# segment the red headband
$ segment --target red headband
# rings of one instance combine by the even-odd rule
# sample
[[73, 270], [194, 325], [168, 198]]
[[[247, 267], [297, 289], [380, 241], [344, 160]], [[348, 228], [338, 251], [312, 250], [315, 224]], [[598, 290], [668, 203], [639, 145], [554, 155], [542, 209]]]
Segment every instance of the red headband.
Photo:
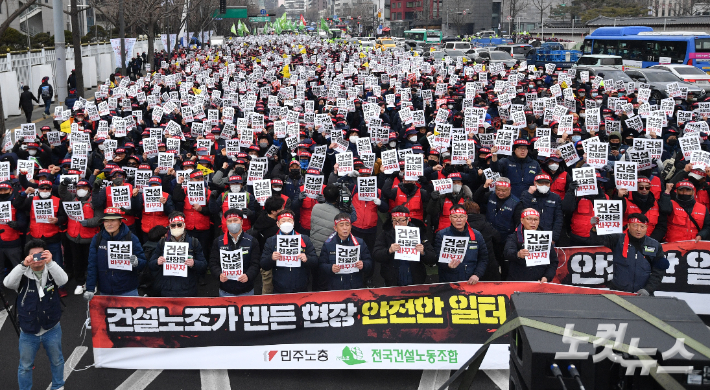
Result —
[[630, 218], [628, 221], [628, 223], [638, 223], [646, 225], [647, 224], [641, 221], [637, 218]]
[[521, 218], [525, 218], [528, 216], [537, 216], [539, 217], [540, 215], [538, 211], [534, 209], [529, 209], [531, 210], [527, 210], [522, 213]]
[[461, 214], [466, 215], [467, 213], [465, 209], [461, 208], [457, 208], [455, 209], [450, 211], [450, 215], [457, 214]]
[[176, 216], [170, 220], [171, 223], [176, 222], [185, 222], [185, 218], [181, 216]]
[[345, 222], [351, 223], [351, 222], [350, 218], [339, 218], [341, 219], [337, 219], [334, 221], [334, 225], [336, 225], [340, 222], [347, 221]]
[[202, 171], [197, 171], [195, 172], [194, 172], [190, 174], [190, 178], [195, 178], [201, 176], [203, 176], [204, 175]]
[[294, 219], [294, 216], [290, 213], [283, 213], [285, 214], [280, 214], [277, 218], [278, 222], [279, 221], [283, 218], [289, 218]]
[[511, 184], [507, 182], [501, 181], [497, 181], [495, 184], [495, 186], [499, 186], [509, 188], [511, 187]]
[[676, 188], [685, 187], [689, 188], [694, 189], [694, 185], [691, 182], [687, 181], [683, 180], [685, 181], [681, 181], [676, 184]]
[[411, 216], [407, 213], [401, 212], [395, 212], [390, 214], [392, 215], [390, 216], [395, 217], [405, 217], [409, 218]]
[[651, 181], [649, 179], [642, 177], [638, 179], [638, 182], [641, 183], [649, 183], [650, 185]]

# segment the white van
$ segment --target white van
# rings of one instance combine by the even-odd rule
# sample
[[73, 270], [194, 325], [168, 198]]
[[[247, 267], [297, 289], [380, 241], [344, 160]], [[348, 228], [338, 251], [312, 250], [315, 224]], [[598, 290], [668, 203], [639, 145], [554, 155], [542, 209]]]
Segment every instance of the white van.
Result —
[[624, 70], [624, 65], [622, 57], [614, 55], [591, 54], [593, 55], [584, 55], [580, 57], [573, 67], [584, 66], [597, 66], [612, 67], [620, 70]]

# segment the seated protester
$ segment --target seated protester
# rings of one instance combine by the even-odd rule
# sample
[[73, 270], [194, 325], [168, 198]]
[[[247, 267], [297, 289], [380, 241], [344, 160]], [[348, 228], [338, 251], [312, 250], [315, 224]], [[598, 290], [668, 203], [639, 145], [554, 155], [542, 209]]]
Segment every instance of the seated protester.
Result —
[[[214, 240], [209, 265], [211, 274], [219, 279], [220, 283], [219, 288], [219, 297], [230, 297], [244, 295], [254, 295], [254, 282], [259, 272], [259, 268], [260, 248], [257, 240], [242, 230], [243, 216], [242, 211], [237, 209], [229, 209], [224, 214], [227, 225], [228, 232]], [[226, 251], [234, 251], [240, 249], [242, 252], [242, 259], [243, 273], [235, 280], [229, 278], [222, 268], [221, 259], [221, 252]]]
[[554, 242], [552, 242], [549, 254], [549, 264], [530, 266], [527, 265], [526, 258], [529, 254], [528, 250], [524, 248], [524, 230], [538, 230], [540, 222], [540, 213], [533, 208], [526, 208], [521, 215], [521, 224], [517, 228], [515, 234], [511, 234], [507, 239], [504, 250], [505, 256], [509, 263], [508, 281], [538, 281], [543, 284], [549, 282], [554, 278], [558, 264], [558, 260], [555, 248]]
[[[101, 295], [138, 296], [138, 276], [147, 263], [139, 238], [130, 231], [128, 226], [123, 222], [124, 214], [120, 209], [111, 207], [104, 210], [103, 227], [94, 237], [91, 242], [89, 253], [86, 287], [86, 291], [83, 295], [86, 300], [92, 300], [96, 288]], [[108, 253], [108, 241], [132, 241], [132, 254], [130, 258], [131, 270], [116, 269], [109, 264]]]
[[[161, 239], [153, 253], [148, 265], [154, 277], [154, 289], [157, 290], [162, 297], [194, 297], [198, 296], [198, 282], [199, 276], [205, 273], [207, 268], [207, 262], [204, 256], [199, 240], [187, 234], [185, 230], [185, 218], [184, 213], [177, 211], [173, 211], [169, 217], [169, 232], [166, 238]], [[188, 242], [188, 256], [185, 262], [187, 269], [187, 277], [163, 275], [163, 266], [166, 261], [165, 256], [165, 248], [166, 242], [173, 242], [177, 243]]]
[[[425, 283], [426, 275], [425, 265], [435, 266], [438, 255], [433, 249], [432, 242], [426, 239], [426, 227], [423, 222], [409, 217], [409, 210], [404, 206], [396, 206], [392, 211], [390, 220], [384, 224], [382, 233], [377, 238], [373, 251], [374, 259], [381, 263], [381, 274], [385, 281], [385, 286], [405, 286]], [[395, 242], [395, 226], [404, 226], [415, 227], [419, 229], [420, 242], [415, 248], [420, 257], [419, 261], [400, 260], [395, 258], [396, 252], [400, 250], [400, 245]]]
[[[264, 249], [261, 256], [261, 268], [266, 271], [273, 270], [273, 291], [276, 293], [289, 293], [304, 292], [308, 291], [308, 282], [311, 269], [318, 267], [318, 257], [312, 244], [308, 236], [302, 235], [298, 235], [294, 230], [294, 216], [292, 210], [284, 209], [277, 213], [277, 224], [279, 228], [278, 234], [267, 238]], [[296, 237], [300, 236], [299, 254], [297, 256], [298, 264], [292, 265], [280, 265], [278, 261], [282, 259], [282, 254], [278, 252], [278, 239], [285, 237]]]
[[52, 382], [51, 389], [63, 389], [64, 383], [64, 360], [61, 343], [62, 335], [61, 326], [59, 322], [62, 312], [58, 287], [67, 283], [68, 277], [64, 271], [53, 259], [52, 255], [43, 240], [30, 239], [25, 247], [26, 257], [4, 278], [3, 283], [6, 287], [17, 291], [16, 307], [21, 331], [19, 342], [20, 362], [17, 377], [21, 389], [31, 389], [35, 357], [39, 349], [39, 344], [43, 345], [51, 364]]
[[589, 245], [602, 245], [612, 250], [614, 269], [614, 275], [608, 287], [642, 296], [654, 295], [657, 288], [661, 285], [664, 274], [670, 265], [660, 243], [647, 235], [648, 218], [641, 213], [629, 214], [626, 233], [604, 235], [600, 236], [596, 234], [596, 225], [598, 221], [596, 217], [592, 217], [590, 222], [593, 226], [590, 233]]
[[[320, 277], [323, 281], [328, 290], [343, 290], [363, 288], [364, 286], [363, 273], [367, 273], [373, 266], [372, 260], [367, 246], [363, 240], [352, 235], [351, 228], [352, 228], [350, 214], [341, 212], [335, 216], [334, 220], [335, 232], [326, 240], [321, 249], [319, 260]], [[349, 263], [343, 266], [336, 264], [343, 254], [338, 252], [338, 247], [359, 247], [359, 259], [353, 263]]]
[[437, 232], [434, 245], [434, 252], [438, 257], [441, 252], [443, 242], [448, 237], [464, 237], [468, 238], [465, 254], [462, 261], [456, 260], [452, 260], [448, 263], [439, 261], [438, 266], [439, 278], [439, 282], [455, 282], [466, 281], [470, 284], [476, 284], [484, 274], [486, 270], [488, 259], [488, 252], [485, 240], [480, 232], [471, 228], [467, 222], [467, 213], [464, 207], [460, 205], [453, 205], [450, 210], [450, 218], [451, 226]]

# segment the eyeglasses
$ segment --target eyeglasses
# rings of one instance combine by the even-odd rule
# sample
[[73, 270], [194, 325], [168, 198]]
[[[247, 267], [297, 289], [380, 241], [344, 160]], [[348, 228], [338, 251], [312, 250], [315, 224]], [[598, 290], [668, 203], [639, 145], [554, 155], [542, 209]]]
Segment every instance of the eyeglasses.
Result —
[[396, 218], [391, 220], [393, 221], [391, 222], [396, 223], [407, 223], [407, 218]]
[[649, 186], [638, 186], [638, 190], [640, 191], [641, 190], [650, 190], [651, 187]]
[[175, 224], [170, 224], [170, 228], [180, 228], [184, 227], [184, 224], [182, 223], [173, 223]]

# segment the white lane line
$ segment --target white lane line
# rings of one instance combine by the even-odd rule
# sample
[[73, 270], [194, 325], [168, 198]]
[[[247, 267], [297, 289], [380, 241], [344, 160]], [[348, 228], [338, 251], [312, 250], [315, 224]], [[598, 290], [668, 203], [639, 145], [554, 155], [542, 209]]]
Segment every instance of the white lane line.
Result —
[[[4, 323], [8, 316], [8, 312], [6, 310], [2, 310], [1, 312], [0, 310], [0, 330], [1, 330], [4, 324]], [[12, 306], [10, 306], [10, 309], [12, 309]]]
[[[84, 346], [77, 346], [67, 360], [65, 360], [64, 371], [64, 380], [66, 381], [83, 356], [88, 350], [88, 347]], [[52, 383], [47, 387], [47, 390], [51, 389]]]
[[448, 380], [450, 376], [451, 370], [423, 370], [419, 385], [418, 390], [437, 390]]
[[224, 390], [230, 390], [231, 388], [227, 370], [200, 370], [201, 388], [204, 390], [211, 390], [215, 389]]
[[510, 371], [506, 369], [501, 370], [482, 370], [494, 383], [497, 386], [502, 390], [509, 390], [509, 381]]
[[123, 383], [116, 388], [116, 390], [142, 390], [152, 383], [163, 370], [137, 370], [126, 379]]

